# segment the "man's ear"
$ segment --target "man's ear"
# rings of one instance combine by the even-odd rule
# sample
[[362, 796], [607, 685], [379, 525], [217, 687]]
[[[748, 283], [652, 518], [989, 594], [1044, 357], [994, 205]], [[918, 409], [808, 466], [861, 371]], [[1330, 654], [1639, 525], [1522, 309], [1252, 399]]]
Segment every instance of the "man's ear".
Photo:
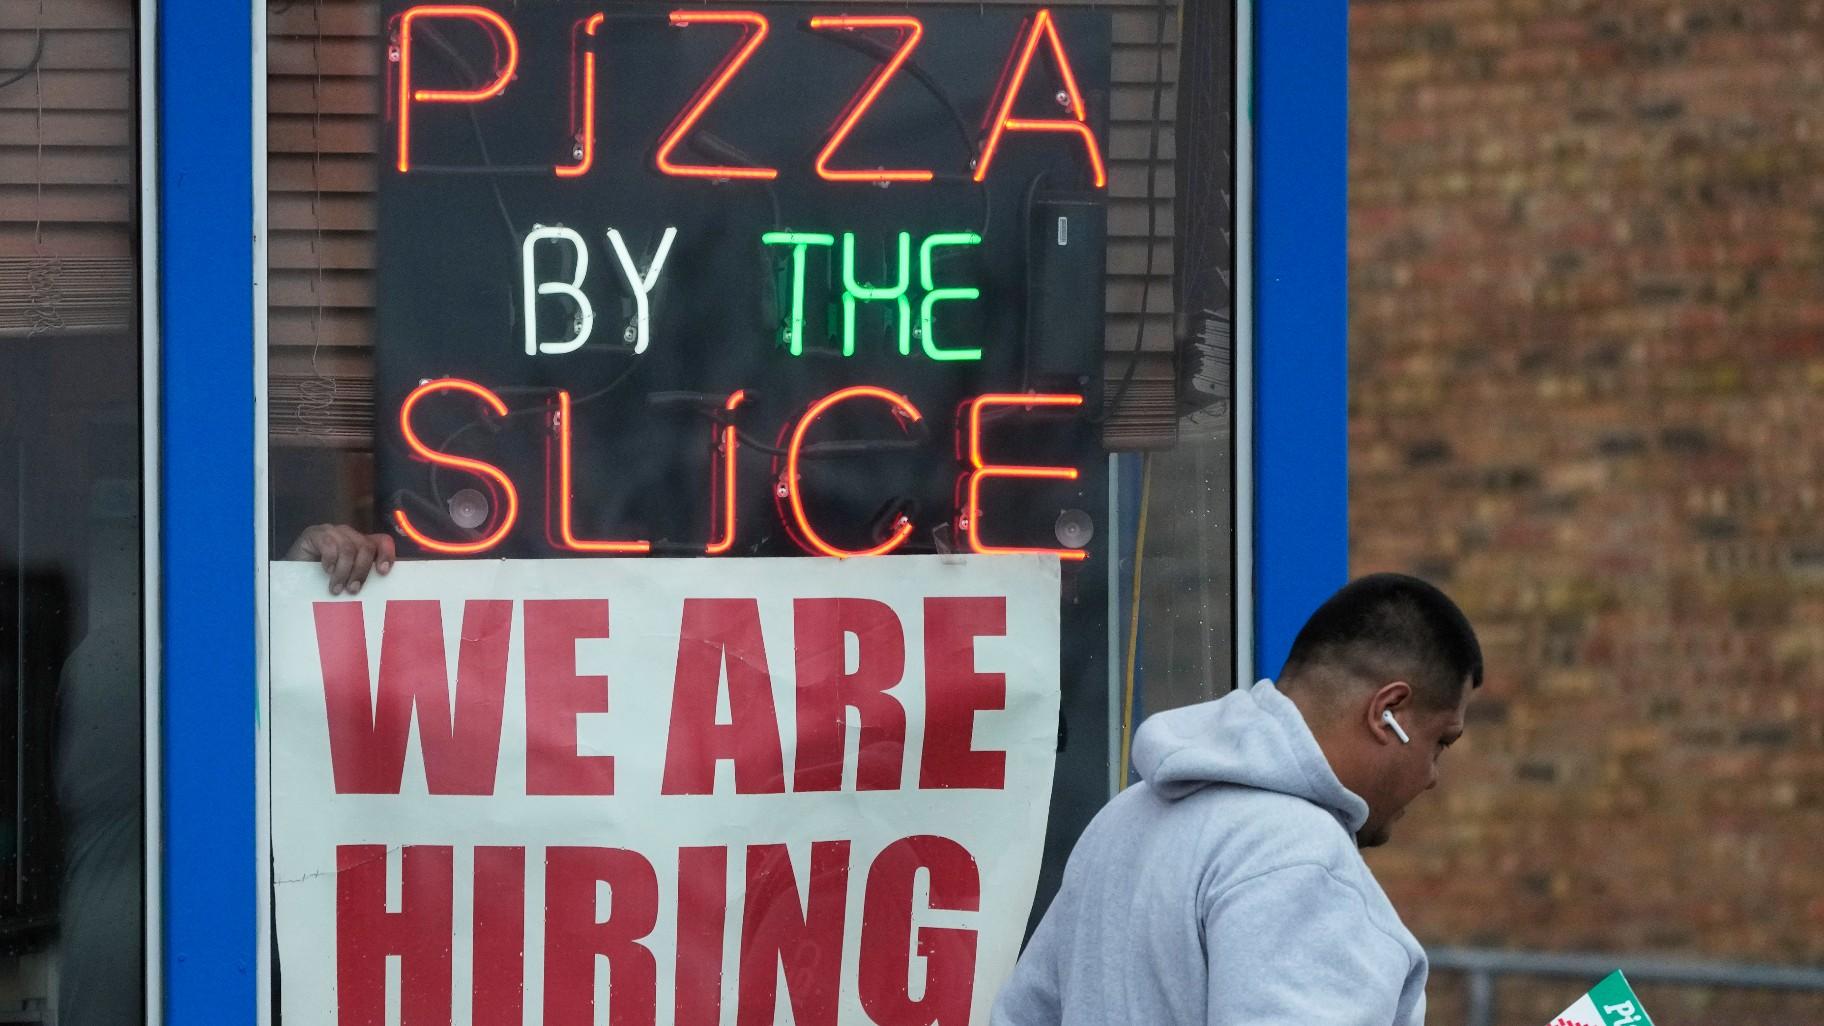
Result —
[[1373, 693], [1364, 709], [1365, 725], [1372, 735], [1382, 743], [1391, 744], [1398, 743], [1398, 739], [1383, 719], [1383, 713], [1391, 712], [1397, 715], [1413, 706], [1413, 690], [1410, 684], [1404, 681], [1394, 681], [1384, 685]]

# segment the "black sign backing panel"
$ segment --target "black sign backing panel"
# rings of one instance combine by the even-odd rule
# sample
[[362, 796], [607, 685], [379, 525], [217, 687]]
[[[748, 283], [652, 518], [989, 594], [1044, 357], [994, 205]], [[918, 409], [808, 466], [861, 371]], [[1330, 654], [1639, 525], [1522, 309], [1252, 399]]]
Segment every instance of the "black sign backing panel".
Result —
[[[405, 491], [404, 506], [430, 535], [460, 541], [463, 531], [433, 519], [454, 488], [477, 484], [460, 472], [432, 470], [403, 447], [394, 412], [420, 380], [455, 376], [489, 386], [517, 410], [539, 405], [560, 387], [579, 400], [574, 417], [574, 520], [579, 536], [645, 538], [686, 553], [711, 537], [709, 452], [716, 425], [680, 393], [748, 394], [736, 416], [750, 437], [770, 444], [814, 400], [849, 385], [875, 385], [906, 395], [924, 415], [928, 446], [820, 460], [804, 491], [834, 544], [866, 548], [886, 503], [915, 508], [919, 534], [906, 551], [931, 550], [930, 532], [952, 520], [957, 469], [952, 436], [960, 403], [979, 393], [1073, 386], [1096, 409], [1082, 382], [1029, 381], [1025, 331], [1032, 207], [1042, 191], [1092, 190], [1082, 143], [1064, 134], [1008, 134], [984, 185], [970, 181], [973, 142], [1030, 12], [925, 10], [916, 67], [893, 76], [831, 163], [839, 167], [929, 168], [932, 183], [831, 183], [816, 176], [814, 160], [855, 95], [882, 66], [877, 54], [839, 41], [859, 33], [891, 55], [899, 39], [893, 31], [812, 32], [806, 7], [763, 7], [772, 30], [672, 156], [679, 162], [777, 167], [774, 182], [667, 177], [653, 165], [657, 144], [743, 37], [741, 25], [671, 26], [659, 8], [612, 13], [590, 38], [576, 29], [590, 10], [578, 4], [512, 13], [519, 73], [498, 97], [476, 104], [418, 103], [411, 107], [411, 174], [388, 167], [381, 180], [380, 367], [383, 496]], [[551, 551], [544, 511], [545, 418], [531, 414], [503, 428], [467, 398], [439, 397], [421, 405], [413, 426], [432, 449], [460, 430], [450, 449], [503, 467], [520, 486], [522, 521], [499, 554], [532, 555]], [[932, 361], [915, 334], [910, 357], [899, 353], [896, 303], [861, 303], [853, 356], [842, 357], [841, 237], [854, 233], [857, 281], [893, 284], [900, 232], [909, 236], [909, 307], [918, 327], [921, 242], [935, 234], [977, 233], [982, 244], [934, 249], [935, 284], [980, 289], [981, 299], [934, 307], [942, 346], [981, 349], [980, 361]], [[538, 225], [573, 229], [589, 250], [582, 288], [596, 315], [589, 342], [572, 354], [525, 355], [522, 240]], [[413, 25], [414, 88], [465, 89], [489, 81], [497, 41], [478, 23], [438, 18]], [[1067, 11], [1054, 16], [1099, 140], [1105, 136], [1108, 17]], [[777, 527], [769, 455], [744, 445], [739, 486], [739, 553], [801, 552]], [[593, 38], [596, 55], [595, 151], [588, 174], [560, 179], [553, 168], [573, 164], [571, 42]], [[1082, 415], [1055, 419], [1039, 445], [996, 451], [996, 461], [1080, 467], [1099, 462], [1092, 427]], [[669, 227], [677, 230], [652, 297], [647, 352], [632, 353], [633, 295], [606, 232], [613, 227], [643, 270]], [[761, 242], [777, 230], [832, 235], [837, 244], [807, 248], [804, 356], [786, 353], [791, 247]], [[864, 401], [832, 410], [816, 437], [909, 440], [878, 405]], [[1059, 79], [1042, 44], [1016, 113], [1030, 117], [1062, 117]], [[1010, 509], [991, 533], [1003, 543], [1053, 547], [1059, 494], [1049, 517], [1016, 526]], [[576, 305], [558, 295], [537, 301], [540, 337], [569, 338]], [[572, 247], [547, 241], [533, 251], [540, 281], [571, 279]]]
[[[1091, 526], [1086, 561], [1065, 564], [1062, 745], [1046, 880], [1101, 799], [1106, 779], [1108, 463], [1099, 443], [1104, 198], [1080, 137], [1066, 132], [1009, 132], [982, 184], [971, 180], [981, 141], [1037, 8], [922, 7], [851, 11], [807, 5], [758, 5], [770, 31], [670, 157], [682, 164], [777, 168], [773, 181], [669, 176], [654, 166], [659, 144], [749, 31], [739, 24], [670, 25], [669, 7], [555, 3], [500, 12], [518, 43], [517, 73], [495, 97], [473, 103], [401, 102], [399, 29], [406, 5], [385, 6], [392, 30], [380, 192], [377, 352], [379, 501], [434, 538], [470, 542], [498, 524], [504, 500], [499, 487], [464, 471], [431, 466], [406, 445], [398, 410], [423, 381], [456, 377], [491, 389], [511, 412], [501, 417], [467, 394], [436, 394], [417, 404], [411, 427], [429, 449], [484, 461], [509, 475], [519, 496], [518, 524], [488, 556], [560, 556], [557, 392], [570, 394], [572, 532], [581, 539], [650, 541], [656, 554], [701, 555], [720, 532], [718, 443], [727, 422], [739, 428], [733, 556], [803, 555], [778, 485], [788, 433], [813, 403], [841, 389], [870, 385], [904, 396], [923, 416], [916, 424], [869, 397], [836, 405], [809, 430], [801, 477], [806, 516], [833, 546], [864, 550], [910, 521], [902, 553], [966, 550], [958, 483], [967, 468], [966, 401], [988, 393], [1080, 394], [1081, 408], [994, 410], [986, 420], [985, 462], [1075, 468], [1076, 481], [997, 481], [985, 486], [980, 531], [990, 544], [1055, 549], [1064, 524]], [[574, 352], [526, 354], [524, 239], [539, 227], [573, 230], [588, 252], [580, 288], [595, 314], [589, 340]], [[934, 286], [980, 289], [979, 300], [942, 302], [933, 313], [939, 349], [980, 349], [980, 360], [934, 360], [917, 332], [900, 352], [896, 301], [860, 303], [852, 355], [843, 355], [843, 236], [853, 234], [858, 284], [894, 285], [901, 233], [908, 237], [908, 308], [920, 328], [922, 243], [931, 236], [979, 235], [980, 243], [934, 249]], [[479, 21], [417, 18], [410, 41], [413, 89], [473, 91], [491, 84], [505, 56], [498, 34]], [[857, 95], [901, 44], [897, 30], [813, 31], [811, 17], [857, 13], [916, 16], [924, 35], [829, 162], [834, 168], [930, 169], [930, 183], [830, 182], [817, 175], [816, 158]], [[1101, 11], [1049, 12], [1104, 160], [1110, 73], [1110, 17]], [[1012, 115], [1024, 119], [1070, 119], [1069, 94], [1047, 41], [1041, 41]], [[676, 231], [650, 299], [648, 345], [637, 354], [637, 303], [607, 231], [617, 231], [638, 270], [647, 269], [668, 228]], [[763, 242], [779, 231], [831, 236], [833, 245], [806, 247], [802, 355], [790, 353], [793, 247]], [[1083, 261], [1084, 294], [1040, 295], [1030, 285], [1042, 260]], [[572, 337], [578, 305], [558, 294], [536, 299], [537, 341]], [[533, 249], [536, 282], [570, 282], [577, 267], [569, 243], [545, 241]], [[555, 168], [578, 164], [588, 105], [576, 89], [594, 52], [594, 140], [586, 173], [563, 178]], [[489, 500], [479, 528], [454, 523], [452, 498], [464, 490]], [[409, 108], [409, 172], [398, 171], [400, 107]]]

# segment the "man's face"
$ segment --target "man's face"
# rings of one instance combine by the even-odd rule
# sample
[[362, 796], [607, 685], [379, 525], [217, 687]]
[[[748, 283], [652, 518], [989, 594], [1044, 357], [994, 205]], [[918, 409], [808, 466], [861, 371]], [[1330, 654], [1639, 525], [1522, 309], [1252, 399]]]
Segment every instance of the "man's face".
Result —
[[1433, 709], [1420, 702], [1404, 702], [1392, 712], [1411, 740], [1409, 744], [1394, 743], [1379, 746], [1379, 762], [1374, 795], [1363, 795], [1370, 807], [1370, 816], [1357, 836], [1358, 844], [1365, 848], [1384, 844], [1390, 839], [1393, 826], [1403, 815], [1410, 803], [1439, 782], [1439, 759], [1448, 747], [1461, 737], [1464, 730], [1466, 710], [1473, 690], [1466, 681], [1455, 708]]

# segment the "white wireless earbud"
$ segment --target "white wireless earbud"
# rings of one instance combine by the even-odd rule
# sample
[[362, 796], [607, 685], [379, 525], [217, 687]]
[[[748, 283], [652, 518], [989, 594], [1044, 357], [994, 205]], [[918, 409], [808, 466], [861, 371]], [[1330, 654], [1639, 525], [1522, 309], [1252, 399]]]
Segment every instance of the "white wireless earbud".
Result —
[[1381, 715], [1381, 719], [1394, 733], [1399, 739], [1402, 744], [1410, 744], [1410, 738], [1395, 718], [1391, 710], [1384, 710]]

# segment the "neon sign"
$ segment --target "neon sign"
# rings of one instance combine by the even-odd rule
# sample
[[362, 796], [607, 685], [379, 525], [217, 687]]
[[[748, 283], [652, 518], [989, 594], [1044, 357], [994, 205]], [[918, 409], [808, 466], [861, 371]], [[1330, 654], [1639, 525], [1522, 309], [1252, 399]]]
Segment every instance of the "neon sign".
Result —
[[[1085, 148], [1096, 188], [1106, 186], [1106, 174], [1100, 153], [1100, 144], [1087, 122], [1085, 104], [1050, 11], [1042, 9], [1033, 16], [1012, 72], [1001, 88], [1000, 98], [990, 131], [973, 174], [977, 182], [985, 180], [1006, 132], [1064, 133], [1080, 138]], [[1034, 56], [1041, 38], [1048, 44], [1063, 84], [1063, 92], [1071, 118], [1026, 118], [1014, 116], [1014, 106], [1030, 72]]]
[[559, 440], [558, 481], [556, 490], [558, 503], [558, 544], [569, 551], [617, 554], [644, 554], [651, 551], [651, 542], [643, 540], [608, 541], [579, 539], [573, 529], [572, 439], [572, 404], [569, 392], [560, 390], [558, 394], [558, 407], [556, 415], [556, 433]]
[[[1101, 290], [1045, 291], [1043, 261], [1078, 261], [1078, 280], [1102, 280], [1101, 232], [1066, 236], [1052, 210], [1102, 211], [1109, 66], [1109, 15], [1087, 10], [934, 8], [863, 15], [783, 4], [717, 10], [558, 2], [502, 9], [383, 3], [389, 25], [388, 152], [381, 157], [376, 378], [385, 415], [376, 460], [384, 511], [407, 543], [433, 555], [748, 556], [812, 554], [849, 559], [927, 552], [1052, 553], [1073, 566], [1100, 554], [1056, 525], [1105, 516], [1108, 489], [1096, 415], [1102, 407]], [[1084, 326], [1073, 340], [1035, 324]]]
[[[410, 129], [413, 103], [481, 103], [500, 95], [515, 75], [519, 58], [517, 35], [501, 15], [486, 8], [464, 5], [421, 5], [407, 10], [399, 19], [397, 138], [397, 169], [402, 174], [410, 171]], [[417, 89], [413, 80], [413, 55], [414, 23], [435, 19], [457, 19], [475, 22], [492, 30], [491, 41], [497, 38], [504, 44], [504, 56], [497, 47], [493, 79], [481, 88], [467, 90]]]
[[[548, 227], [540, 225], [528, 233], [522, 245], [523, 291], [526, 312], [524, 316], [524, 347], [527, 355], [568, 353], [580, 348], [587, 340], [593, 328], [594, 316], [593, 304], [580, 288], [588, 270], [588, 250], [579, 234], [568, 227]], [[574, 335], [562, 341], [539, 341], [536, 296], [563, 295], [575, 305], [576, 314]], [[559, 241], [567, 243], [577, 265], [570, 281], [539, 280], [535, 272], [535, 261], [539, 242]]]
[[[867, 548], [846, 548], [830, 542], [813, 524], [807, 509], [805, 455], [811, 430], [826, 413], [839, 404], [869, 400], [882, 404], [903, 425], [923, 422], [924, 414], [903, 395], [875, 386], [849, 386], [819, 398], [787, 428], [788, 445], [774, 464], [775, 495], [782, 523], [806, 552], [840, 558], [883, 556], [900, 548], [915, 529], [909, 518], [895, 515], [887, 538]], [[969, 470], [958, 479], [957, 525], [967, 534], [967, 550], [984, 554], [1055, 553], [1072, 562], [1087, 557], [1081, 550], [994, 545], [981, 539], [981, 486], [991, 479], [1076, 481], [1079, 472], [1069, 467], [988, 464], [982, 454], [983, 411], [997, 407], [1034, 409], [1082, 407], [1083, 396], [1050, 394], [990, 394], [971, 399], [958, 414], [959, 439], [966, 440]], [[496, 394], [473, 382], [444, 378], [421, 385], [401, 410], [401, 429], [414, 444], [415, 458], [471, 474], [508, 497], [500, 518], [477, 542], [457, 543], [429, 538], [413, 525], [406, 510], [396, 509], [393, 516], [401, 531], [419, 545], [441, 554], [468, 555], [491, 552], [511, 529], [517, 516], [517, 489], [504, 469], [485, 462], [438, 451], [422, 444], [414, 428], [411, 415], [421, 398], [443, 392], [460, 392], [476, 396], [500, 417], [508, 412]], [[547, 518], [557, 525], [553, 545], [572, 552], [642, 556], [654, 550], [651, 541], [582, 539], [573, 527], [573, 401], [568, 391], [559, 391], [553, 416], [556, 443], [555, 478], [547, 471]], [[716, 455], [711, 464], [717, 506], [709, 516], [717, 536], [700, 548], [703, 555], [722, 555], [732, 550], [736, 536], [738, 430], [732, 418], [719, 432]], [[731, 414], [745, 402], [745, 392], [730, 394], [722, 408]]]
[[805, 439], [813, 423], [830, 408], [841, 402], [866, 398], [886, 403], [893, 412], [907, 421], [915, 423], [923, 419], [921, 412], [901, 395], [873, 386], [851, 386], [828, 395], [812, 404], [793, 429], [779, 488], [790, 511], [790, 523], [795, 529], [795, 537], [808, 549], [819, 554], [841, 558], [885, 555], [900, 547], [913, 530], [910, 521], [901, 515], [894, 518], [890, 536], [873, 547], [860, 550], [839, 548], [826, 541], [811, 524], [803, 502], [802, 460]]
[[465, 392], [482, 400], [490, 411], [503, 418], [508, 412], [506, 405], [495, 393], [473, 382], [450, 379], [426, 382], [411, 393], [399, 410], [399, 422], [401, 434], [415, 457], [429, 463], [468, 472], [478, 477], [505, 497], [503, 511], [493, 529], [474, 541], [452, 542], [433, 538], [419, 530], [404, 509], [394, 509], [393, 518], [400, 532], [425, 550], [448, 555], [472, 555], [492, 550], [511, 531], [517, 519], [517, 491], [510, 477], [498, 468], [482, 461], [439, 452], [425, 445], [414, 429], [412, 415], [417, 404], [428, 396], [442, 392]]
[[[499, 13], [476, 5], [430, 5], [411, 6], [395, 19], [397, 100], [396, 169], [412, 174], [411, 145], [412, 104], [430, 103], [477, 104], [500, 97], [517, 77], [521, 44], [515, 29]], [[985, 181], [1007, 134], [1064, 134], [1079, 140], [1093, 187], [1102, 189], [1107, 180], [1102, 147], [1053, 12], [1040, 8], [1027, 21], [1018, 40], [1002, 62], [1006, 69], [991, 108], [983, 112], [990, 131], [966, 171], [978, 182]], [[754, 10], [671, 10], [667, 19], [673, 27], [735, 26], [740, 36], [658, 139], [652, 163], [663, 175], [698, 179], [768, 181], [779, 178], [779, 167], [684, 162], [675, 156], [762, 49], [772, 31], [770, 18]], [[922, 42], [926, 30], [921, 18], [902, 16], [813, 16], [805, 25], [811, 32], [825, 34], [896, 30], [900, 41], [849, 102], [839, 120], [809, 163], [817, 176], [830, 183], [932, 183], [938, 175], [929, 168], [834, 169], [831, 162]], [[471, 89], [423, 89], [416, 86], [413, 64], [414, 26], [437, 20], [467, 21], [486, 28], [494, 52], [493, 79]], [[575, 162], [552, 168], [558, 178], [588, 176], [595, 164], [598, 47], [607, 13], [598, 11], [576, 25], [571, 37], [569, 131], [560, 135], [573, 141]], [[1045, 47], [1067, 117], [1031, 117], [1015, 113], [1023, 93], [1028, 91], [1041, 42]]]
[[635, 354], [645, 352], [650, 338], [650, 296], [677, 233], [675, 227], [666, 227], [657, 248], [646, 269], [641, 271], [630, 254], [620, 232], [616, 229], [610, 228], [607, 234], [626, 279], [632, 287], [637, 311], [634, 350]]
[[829, 167], [831, 159], [881, 93], [887, 83], [901, 68], [922, 39], [924, 26], [917, 18], [906, 16], [874, 16], [870, 17], [813, 17], [809, 23], [811, 29], [819, 31], [831, 30], [856, 31], [875, 29], [892, 29], [901, 31], [901, 43], [889, 61], [867, 81], [851, 103], [848, 111], [817, 156], [815, 167], [819, 176], [830, 181], [891, 182], [928, 182], [935, 176], [929, 169], [906, 169], [840, 170]]
[[703, 86], [691, 103], [678, 117], [659, 145], [655, 160], [657, 167], [665, 174], [684, 177], [769, 180], [778, 177], [777, 169], [766, 167], [705, 166], [675, 163], [670, 157], [709, 107], [722, 93], [767, 37], [769, 24], [765, 16], [751, 11], [716, 11], [680, 10], [670, 13], [670, 22], [679, 27], [701, 24], [736, 24], [744, 27], [743, 39], [728, 55], [718, 70]]
[[792, 356], [803, 356], [806, 327], [805, 298], [807, 282], [806, 271], [808, 246], [830, 247], [835, 243], [835, 236], [824, 233], [788, 232], [767, 232], [761, 239], [766, 246], [791, 245], [791, 266], [789, 310], [783, 337], [787, 348]]
[[842, 238], [843, 326], [842, 352], [844, 356], [854, 356], [858, 304], [869, 302], [893, 302], [896, 308], [897, 344], [900, 355], [910, 355], [911, 323], [912, 315], [907, 293], [910, 283], [910, 234], [902, 231], [897, 236], [896, 284], [884, 287], [857, 282], [855, 262], [856, 235], [845, 232]]
[[[582, 75], [580, 83], [572, 83], [571, 123], [576, 135], [575, 164], [555, 166], [554, 171], [559, 178], [579, 177], [588, 173], [593, 164], [595, 143], [596, 93], [596, 55], [593, 47], [585, 40], [582, 45]], [[592, 39], [605, 21], [605, 13], [597, 12], [580, 24], [581, 34]], [[579, 100], [582, 106], [580, 130], [576, 128], [577, 116], [575, 108]]]
[[981, 487], [987, 481], [994, 479], [1075, 481], [1080, 474], [1075, 468], [1051, 466], [1024, 466], [987, 463], [982, 454], [984, 412], [993, 408], [1074, 408], [1083, 405], [1083, 396], [1056, 394], [981, 395], [967, 404], [967, 445], [969, 464], [972, 469], [959, 484], [959, 491], [966, 491], [966, 499], [960, 506], [960, 526], [966, 531], [970, 551], [990, 554], [1053, 553], [1068, 561], [1080, 561], [1088, 555], [1081, 549], [1014, 547], [988, 544], [981, 539], [982, 510]]
[[961, 361], [978, 360], [982, 357], [980, 348], [945, 348], [937, 342], [935, 308], [939, 302], [971, 302], [980, 299], [980, 289], [976, 287], [939, 287], [935, 281], [933, 254], [940, 247], [981, 245], [981, 237], [973, 232], [936, 233], [926, 238], [920, 248], [920, 283], [925, 292], [920, 308], [921, 339], [927, 356], [937, 361]]
[[[582, 288], [589, 268], [589, 251], [581, 235], [571, 228], [538, 226], [528, 233], [520, 249], [523, 305], [524, 345], [525, 355], [560, 355], [576, 351], [589, 341], [595, 320], [594, 305]], [[644, 353], [650, 342], [650, 297], [675, 238], [677, 229], [667, 226], [646, 269], [641, 271], [617, 228], [608, 228], [606, 236], [630, 289], [637, 312], [632, 326], [634, 353]], [[561, 295], [573, 304], [575, 314], [572, 337], [561, 341], [540, 341], [537, 296]], [[555, 241], [566, 243], [575, 266], [568, 281], [545, 279], [538, 274], [538, 242]]]

